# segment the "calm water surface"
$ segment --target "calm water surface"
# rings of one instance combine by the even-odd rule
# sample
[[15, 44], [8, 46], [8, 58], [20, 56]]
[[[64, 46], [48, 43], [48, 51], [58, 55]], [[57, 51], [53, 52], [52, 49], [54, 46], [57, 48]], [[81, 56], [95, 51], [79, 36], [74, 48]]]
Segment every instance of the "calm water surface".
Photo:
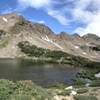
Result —
[[66, 65], [56, 64], [35, 64], [28, 60], [24, 60], [12, 59], [14, 60], [8, 59], [0, 59], [0, 79], [18, 80], [31, 80], [36, 83], [40, 85], [51, 85], [59, 83], [63, 83], [68, 84], [68, 83], [72, 84], [73, 83], [72, 79], [74, 79], [78, 71], [79, 72], [81, 70], [80, 68], [70, 67]]

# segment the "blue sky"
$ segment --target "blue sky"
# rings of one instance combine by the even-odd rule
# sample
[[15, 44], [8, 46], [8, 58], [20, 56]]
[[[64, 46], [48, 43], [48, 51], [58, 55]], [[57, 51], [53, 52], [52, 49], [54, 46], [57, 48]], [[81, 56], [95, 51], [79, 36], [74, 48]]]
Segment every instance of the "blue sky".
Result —
[[42, 23], [47, 25], [57, 34], [61, 32], [62, 31], [64, 31], [71, 34], [76, 33], [80, 34], [78, 35], [83, 35], [89, 33], [98, 34], [96, 35], [100, 36], [100, 27], [99, 29], [100, 23], [100, 0], [1, 0], [0, 3], [0, 14], [3, 14], [12, 12], [17, 11], [15, 12], [19, 13], [25, 17], [25, 18], [34, 22]]

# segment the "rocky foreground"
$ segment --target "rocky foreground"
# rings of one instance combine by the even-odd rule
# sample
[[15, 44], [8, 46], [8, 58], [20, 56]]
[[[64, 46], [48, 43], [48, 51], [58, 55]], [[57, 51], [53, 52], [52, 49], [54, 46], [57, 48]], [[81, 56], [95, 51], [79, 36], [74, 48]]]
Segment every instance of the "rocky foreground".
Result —
[[44, 88], [35, 84], [31, 81], [20, 81], [14, 82], [7, 80], [0, 80], [0, 100], [100, 100], [100, 87], [88, 87], [82, 86], [84, 87], [80, 86], [72, 86], [62, 87], [64, 86], [54, 87]]

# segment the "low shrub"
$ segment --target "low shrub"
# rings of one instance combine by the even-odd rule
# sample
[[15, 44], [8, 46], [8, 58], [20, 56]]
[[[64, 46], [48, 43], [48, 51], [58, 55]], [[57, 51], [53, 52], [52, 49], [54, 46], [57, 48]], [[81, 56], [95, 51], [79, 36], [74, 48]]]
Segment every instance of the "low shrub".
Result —
[[71, 92], [71, 90], [68, 90], [64, 91], [58, 94], [59, 95], [63, 95], [64, 96], [68, 95], [69, 96]]
[[80, 86], [84, 86], [85, 85], [85, 81], [84, 83], [81, 79], [77, 79], [75, 80], [74, 81], [74, 85]]
[[17, 95], [12, 98], [15, 100], [32, 100], [32, 96], [28, 95]]
[[59, 63], [63, 63], [72, 65], [77, 66], [85, 66], [86, 68], [87, 63], [88, 65], [89, 60], [85, 58], [77, 56], [72, 55], [64, 52], [62, 51], [58, 51], [52, 50], [41, 48], [31, 44], [30, 42], [26, 41], [22, 41], [18, 43], [18, 47], [20, 48], [21, 52], [25, 53], [26, 55], [30, 57], [33, 57], [42, 58], [40, 57], [45, 58], [50, 58], [52, 59], [48, 61], [47, 59], [47, 62], [52, 62], [52, 63], [56, 62]]
[[89, 85], [92, 87], [96, 87], [100, 86], [100, 79], [92, 81], [93, 82]]
[[92, 96], [88, 95], [90, 96], [82, 95], [78, 95], [73, 97], [75, 98], [73, 99], [78, 100], [98, 100], [97, 97], [90, 95]]
[[50, 93], [45, 89], [41, 87], [36, 85], [30, 81], [19, 81], [14, 83], [14, 82], [7, 80], [0, 80], [0, 100], [33, 100], [30, 98], [34, 98], [33, 97], [37, 100], [43, 100], [47, 99], [48, 100], [52, 100], [52, 97]]
[[82, 89], [78, 89], [77, 92], [78, 94], [82, 94], [88, 92], [88, 89], [84, 88], [80, 88]]

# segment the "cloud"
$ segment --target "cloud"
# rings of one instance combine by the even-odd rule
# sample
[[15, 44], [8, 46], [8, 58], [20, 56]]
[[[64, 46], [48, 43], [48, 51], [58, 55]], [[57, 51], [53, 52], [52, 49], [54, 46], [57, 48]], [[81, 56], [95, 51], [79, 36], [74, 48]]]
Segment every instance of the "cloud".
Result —
[[[75, 12], [73, 13], [77, 15], [76, 16], [74, 15], [77, 20], [77, 18], [81, 20], [80, 21], [86, 24], [85, 27], [80, 27], [80, 26], [75, 29], [74, 31], [76, 34], [76, 32], [80, 34], [82, 36], [88, 33], [92, 33], [97, 35], [100, 36], [100, 27], [99, 29], [100, 23], [100, 5], [99, 7], [100, 3], [100, 0], [81, 0], [81, 2], [80, 0], [78, 4], [77, 2], [77, 6], [75, 10], [74, 9]], [[82, 6], [79, 6], [80, 5]]]
[[16, 10], [10, 7], [6, 9], [2, 11], [1, 10], [1, 14], [3, 14], [10, 13], [15, 11]]
[[24, 9], [28, 7], [32, 7], [37, 8], [37, 9], [42, 8], [46, 6], [49, 6], [51, 2], [51, 0], [18, 0], [19, 5], [21, 5]]
[[53, 17], [57, 20], [63, 25], [67, 25], [69, 20], [67, 20], [66, 16], [61, 13], [60, 11], [56, 10], [49, 10], [48, 12], [48, 16], [49, 15]]
[[36, 23], [45, 24], [47, 23], [43, 20], [36, 20], [31, 18], [27, 18], [29, 19], [29, 21]]
[[81, 35], [83, 35], [87, 33], [92, 33], [96, 34], [100, 36], [99, 34], [100, 30], [99, 31], [100, 22], [99, 17], [100, 19], [100, 0], [18, 0], [18, 5], [19, 10], [24, 10], [28, 8], [29, 7], [31, 7], [37, 9], [41, 9], [47, 13], [47, 14], [55, 19], [60, 23], [63, 25], [66, 25], [66, 27], [69, 25], [73, 24], [77, 25], [75, 24], [80, 23], [86, 26], [84, 26], [84, 27], [79, 24], [76, 28], [73, 32], [77, 32]]
[[43, 24], [47, 23], [43, 20], [39, 20], [41, 21], [36, 21], [41, 24]]
[[68, 21], [65, 15], [62, 11], [61, 9], [55, 10], [55, 6], [62, 4], [64, 3], [62, 3], [58, 0], [53, 1], [55, 0], [18, 0], [18, 5], [17, 9], [18, 11], [27, 9], [28, 7], [32, 7], [38, 9], [42, 9], [49, 15], [57, 20], [63, 25], [67, 25]]
[[89, 23], [88, 24], [85, 28], [80, 27], [75, 30], [75, 32], [77, 32], [82, 36], [88, 33], [91, 33], [92, 31], [92, 33], [97, 35], [100, 36], [100, 13], [96, 14], [98, 15], [94, 15], [93, 20]]

